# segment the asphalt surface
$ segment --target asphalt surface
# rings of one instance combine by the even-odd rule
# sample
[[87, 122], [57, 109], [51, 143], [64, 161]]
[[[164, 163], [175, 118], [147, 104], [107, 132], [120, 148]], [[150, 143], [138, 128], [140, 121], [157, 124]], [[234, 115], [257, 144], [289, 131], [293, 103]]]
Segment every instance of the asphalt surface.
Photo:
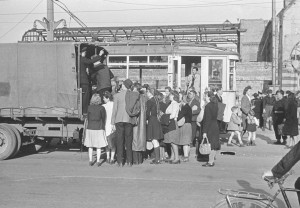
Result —
[[[224, 197], [217, 192], [219, 188], [233, 189], [243, 191], [275, 194], [276, 186], [271, 190], [261, 178], [262, 173], [266, 170], [271, 169], [289, 149], [281, 145], [273, 145], [274, 139], [273, 133], [269, 131], [263, 132], [258, 130], [257, 146], [243, 147], [228, 147], [223, 143], [221, 151], [234, 151], [236, 155], [223, 155], [218, 153], [215, 167], [202, 167], [202, 163], [195, 160], [194, 155], [195, 148], [192, 149], [190, 162], [177, 165], [166, 164], [156, 165], [151, 165], [148, 159], [142, 165], [136, 166], [119, 168], [105, 163], [100, 167], [88, 167], [88, 153], [75, 150], [68, 150], [59, 146], [53, 146], [37, 154], [19, 154], [17, 158], [0, 162], [0, 208], [34, 208], [38, 207], [49, 208], [55, 207], [59, 208], [90, 207], [122, 207], [126, 208], [141, 207], [145, 208], [152, 207], [174, 208], [179, 207], [191, 208], [200, 207], [210, 207]], [[294, 168], [296, 173], [288, 178], [285, 184], [288, 187], [293, 187], [293, 183], [300, 174], [300, 168], [297, 164]], [[295, 193], [288, 194], [292, 207], [299, 207]], [[281, 208], [286, 207], [281, 196], [276, 204]]]

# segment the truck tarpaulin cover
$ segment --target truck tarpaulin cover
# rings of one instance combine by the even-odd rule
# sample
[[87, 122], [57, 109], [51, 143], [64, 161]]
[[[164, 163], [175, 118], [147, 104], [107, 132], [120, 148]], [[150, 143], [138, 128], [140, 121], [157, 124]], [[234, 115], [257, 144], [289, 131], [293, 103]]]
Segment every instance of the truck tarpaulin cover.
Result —
[[48, 108], [55, 107], [77, 110], [77, 82], [75, 66], [76, 66], [75, 48], [72, 43], [44, 43], [26, 43], [4, 44], [0, 44], [0, 108], [29, 108], [33, 107], [42, 108]]

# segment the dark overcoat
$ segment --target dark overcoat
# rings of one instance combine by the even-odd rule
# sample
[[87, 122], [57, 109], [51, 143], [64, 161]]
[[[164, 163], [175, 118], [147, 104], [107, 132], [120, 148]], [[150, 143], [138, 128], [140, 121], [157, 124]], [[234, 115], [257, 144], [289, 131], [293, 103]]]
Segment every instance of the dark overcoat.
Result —
[[210, 102], [205, 106], [203, 119], [202, 123], [203, 127], [203, 133], [206, 133], [209, 141], [211, 144], [211, 149], [214, 150], [220, 150], [220, 146], [221, 148], [219, 137], [220, 139], [218, 123], [217, 122], [218, 108], [218, 104], [217, 99], [214, 103], [213, 101]]
[[292, 136], [297, 136], [298, 134], [298, 126], [297, 109], [297, 102], [296, 100], [291, 98], [287, 100], [287, 109], [285, 109], [285, 119], [284, 125], [282, 131], [283, 135]]

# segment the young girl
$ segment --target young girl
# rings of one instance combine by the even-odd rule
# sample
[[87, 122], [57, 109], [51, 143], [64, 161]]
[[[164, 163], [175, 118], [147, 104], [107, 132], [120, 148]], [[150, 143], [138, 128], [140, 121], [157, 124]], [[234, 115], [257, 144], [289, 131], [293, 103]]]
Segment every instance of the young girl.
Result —
[[247, 146], [253, 145], [251, 146], [256, 146], [255, 141], [256, 137], [256, 133], [257, 127], [259, 124], [259, 122], [257, 118], [253, 116], [255, 115], [255, 114], [253, 110], [250, 110], [250, 111], [247, 117], [247, 123], [246, 130], [248, 133], [248, 137]]
[[227, 146], [233, 146], [231, 142], [234, 135], [235, 134], [237, 134], [238, 138], [239, 144], [240, 147], [244, 147], [243, 143], [241, 139], [241, 135], [240, 131], [242, 130], [241, 126], [242, 120], [238, 115], [238, 108], [237, 106], [233, 106], [231, 109], [232, 113], [229, 124], [228, 125], [227, 130], [231, 132], [230, 136], [228, 140]]

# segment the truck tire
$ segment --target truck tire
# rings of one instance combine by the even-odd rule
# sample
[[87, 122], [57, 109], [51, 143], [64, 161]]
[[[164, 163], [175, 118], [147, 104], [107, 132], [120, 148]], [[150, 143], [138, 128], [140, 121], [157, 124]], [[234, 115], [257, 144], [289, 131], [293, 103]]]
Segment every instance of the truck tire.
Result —
[[16, 149], [17, 145], [17, 139], [13, 131], [6, 125], [0, 124], [0, 160], [4, 160], [9, 158], [13, 154]]
[[20, 132], [19, 131], [16, 127], [11, 125], [7, 125], [14, 133], [15, 134], [17, 143], [16, 148], [14, 152], [10, 157], [11, 158], [15, 157], [19, 151], [22, 143], [21, 138]]

